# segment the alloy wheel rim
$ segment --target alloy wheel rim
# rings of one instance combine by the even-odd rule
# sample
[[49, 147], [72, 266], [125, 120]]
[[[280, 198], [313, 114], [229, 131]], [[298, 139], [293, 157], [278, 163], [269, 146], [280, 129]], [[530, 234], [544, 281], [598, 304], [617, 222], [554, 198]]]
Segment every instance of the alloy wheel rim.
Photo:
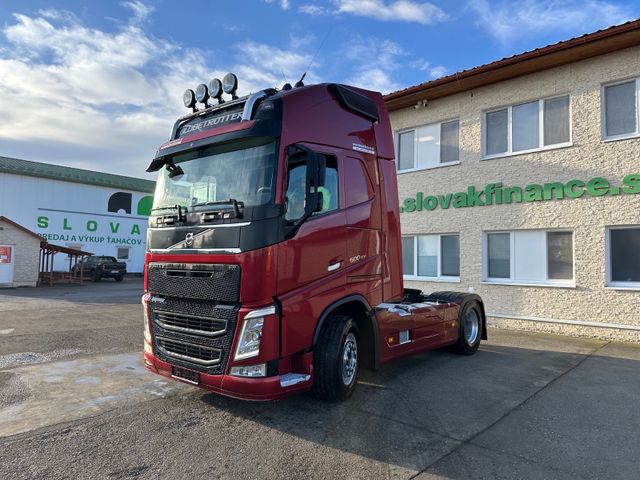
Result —
[[343, 346], [342, 355], [342, 377], [343, 383], [347, 386], [351, 385], [355, 379], [357, 368], [357, 342], [354, 333], [349, 333], [346, 338]]
[[465, 339], [468, 344], [473, 345], [476, 341], [478, 337], [479, 331], [479, 319], [476, 310], [470, 310], [466, 315], [464, 321], [464, 331]]

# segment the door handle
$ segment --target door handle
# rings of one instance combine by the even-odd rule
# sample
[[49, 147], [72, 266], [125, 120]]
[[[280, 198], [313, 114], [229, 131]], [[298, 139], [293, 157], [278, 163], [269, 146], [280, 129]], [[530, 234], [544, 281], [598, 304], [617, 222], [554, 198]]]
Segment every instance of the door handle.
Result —
[[329, 264], [327, 268], [328, 273], [329, 272], [332, 272], [340, 268], [341, 266], [342, 261], [337, 261], [337, 262]]

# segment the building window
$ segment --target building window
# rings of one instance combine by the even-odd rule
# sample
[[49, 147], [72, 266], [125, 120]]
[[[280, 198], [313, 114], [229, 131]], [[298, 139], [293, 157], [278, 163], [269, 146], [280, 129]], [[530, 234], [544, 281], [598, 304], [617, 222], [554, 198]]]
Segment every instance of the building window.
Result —
[[123, 261], [129, 260], [130, 247], [118, 247], [117, 250], [117, 259], [120, 260], [125, 260]]
[[439, 235], [402, 236], [403, 272], [406, 279], [425, 279], [455, 281], [459, 281], [460, 271], [460, 261], [459, 234], [445, 234]]
[[570, 145], [570, 95], [556, 97], [542, 99], [503, 108], [485, 113], [484, 118], [484, 157], [487, 158]]
[[603, 113], [603, 137], [607, 139], [629, 138], [628, 137], [639, 135], [639, 113], [640, 109], [638, 103], [640, 100], [640, 78], [619, 83], [603, 86], [603, 93], [604, 104]]
[[453, 120], [424, 126], [399, 133], [397, 138], [398, 154], [398, 172], [432, 168], [442, 165], [457, 163], [459, 159], [459, 120]]
[[607, 230], [607, 285], [615, 287], [625, 287], [640, 288], [640, 226], [635, 226], [631, 227], [612, 227]]
[[541, 284], [573, 286], [574, 282], [573, 243], [573, 233], [569, 231], [522, 230], [518, 231], [487, 233], [485, 237], [485, 247], [484, 278], [486, 282], [499, 283]]

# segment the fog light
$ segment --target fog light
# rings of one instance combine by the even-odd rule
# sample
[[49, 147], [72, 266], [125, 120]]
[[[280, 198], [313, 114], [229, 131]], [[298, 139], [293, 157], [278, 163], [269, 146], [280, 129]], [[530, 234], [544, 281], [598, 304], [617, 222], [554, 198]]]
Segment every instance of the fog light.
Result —
[[243, 366], [232, 367], [230, 371], [230, 375], [234, 376], [243, 377], [266, 377], [266, 363], [262, 363], [262, 364]]

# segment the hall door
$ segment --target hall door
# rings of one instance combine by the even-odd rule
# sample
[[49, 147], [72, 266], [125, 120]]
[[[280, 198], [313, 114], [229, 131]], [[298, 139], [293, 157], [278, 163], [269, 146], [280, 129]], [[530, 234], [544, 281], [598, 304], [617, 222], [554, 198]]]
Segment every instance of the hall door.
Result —
[[0, 284], [13, 284], [14, 266], [14, 246], [4, 245], [0, 245]]

